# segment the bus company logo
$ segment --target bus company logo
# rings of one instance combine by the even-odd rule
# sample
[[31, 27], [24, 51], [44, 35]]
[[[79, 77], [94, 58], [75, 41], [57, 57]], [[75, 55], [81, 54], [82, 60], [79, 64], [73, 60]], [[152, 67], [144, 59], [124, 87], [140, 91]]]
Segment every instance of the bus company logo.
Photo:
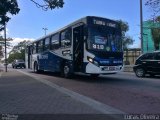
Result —
[[48, 54], [44, 55], [39, 55], [39, 59], [48, 59]]

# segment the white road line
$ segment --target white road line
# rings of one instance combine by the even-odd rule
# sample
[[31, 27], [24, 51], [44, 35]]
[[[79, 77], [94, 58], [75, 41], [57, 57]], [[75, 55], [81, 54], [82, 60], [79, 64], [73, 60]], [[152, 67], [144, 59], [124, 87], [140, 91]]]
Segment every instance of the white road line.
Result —
[[16, 71], [18, 71], [35, 79], [55, 89], [63, 93], [68, 95], [72, 98], [76, 100], [86, 104], [94, 109], [103, 113], [104, 114], [126, 114], [126, 113], [122, 111], [108, 105], [107, 105], [95, 100], [88, 97], [75, 92], [67, 89], [63, 87], [57, 85], [47, 80], [39, 78], [40, 77], [35, 76], [23, 71], [19, 70]]

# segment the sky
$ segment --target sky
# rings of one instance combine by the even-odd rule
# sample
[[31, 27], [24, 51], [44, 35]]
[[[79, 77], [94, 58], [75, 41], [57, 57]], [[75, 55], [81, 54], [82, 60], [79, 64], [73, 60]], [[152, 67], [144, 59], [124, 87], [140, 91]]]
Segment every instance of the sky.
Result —
[[[76, 20], [85, 16], [98, 16], [115, 20], [120, 20], [120, 19], [126, 22], [128, 22], [129, 26], [129, 31], [126, 33], [129, 35], [135, 40], [134, 44], [129, 47], [140, 47], [140, 39], [139, 41], [140, 33], [140, 17], [139, 0], [64, 0], [65, 3], [63, 8], [56, 9], [52, 10], [44, 11], [40, 8], [37, 8], [35, 4], [29, 0], [17, 0], [19, 6], [21, 10], [20, 10], [19, 14], [12, 16], [11, 15], [11, 19], [7, 24], [7, 37], [15, 38], [14, 39], [13, 44], [15, 44], [24, 40], [34, 40], [43, 36], [44, 36], [45, 32], [42, 28], [47, 28], [47, 34], [55, 31], [67, 25]], [[143, 15], [145, 21], [151, 17], [151, 13], [148, 7], [144, 6], [143, 7]], [[41, 0], [34, 0], [38, 2], [43, 1]], [[144, 4], [146, 0], [143, 0]]]

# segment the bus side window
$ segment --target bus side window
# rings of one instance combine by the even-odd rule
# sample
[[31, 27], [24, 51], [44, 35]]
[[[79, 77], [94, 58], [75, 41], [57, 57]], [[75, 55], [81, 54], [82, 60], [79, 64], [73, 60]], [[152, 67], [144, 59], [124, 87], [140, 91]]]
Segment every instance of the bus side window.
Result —
[[43, 40], [40, 40], [37, 44], [37, 51], [38, 53], [43, 52]]
[[70, 28], [66, 29], [65, 31], [61, 32], [61, 47], [64, 48], [72, 46], [71, 45], [72, 31], [72, 29]]
[[36, 43], [33, 43], [32, 48], [32, 52], [33, 54], [37, 53], [37, 47]]
[[59, 40], [59, 34], [58, 33], [54, 35], [53, 35], [51, 39], [51, 50], [58, 49], [60, 47]]
[[46, 38], [44, 41], [44, 51], [51, 49], [50, 48], [50, 38]]

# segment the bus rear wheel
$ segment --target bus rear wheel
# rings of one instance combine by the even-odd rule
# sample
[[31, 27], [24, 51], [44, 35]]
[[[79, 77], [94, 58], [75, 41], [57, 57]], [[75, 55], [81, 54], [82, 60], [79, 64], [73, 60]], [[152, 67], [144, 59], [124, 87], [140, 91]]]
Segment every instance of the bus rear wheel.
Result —
[[36, 61], [34, 64], [34, 71], [35, 73], [39, 73], [38, 65]]
[[70, 71], [70, 67], [68, 65], [64, 65], [63, 69], [62, 72], [63, 70], [62, 76], [66, 78], [71, 78], [72, 77], [72, 73]]

